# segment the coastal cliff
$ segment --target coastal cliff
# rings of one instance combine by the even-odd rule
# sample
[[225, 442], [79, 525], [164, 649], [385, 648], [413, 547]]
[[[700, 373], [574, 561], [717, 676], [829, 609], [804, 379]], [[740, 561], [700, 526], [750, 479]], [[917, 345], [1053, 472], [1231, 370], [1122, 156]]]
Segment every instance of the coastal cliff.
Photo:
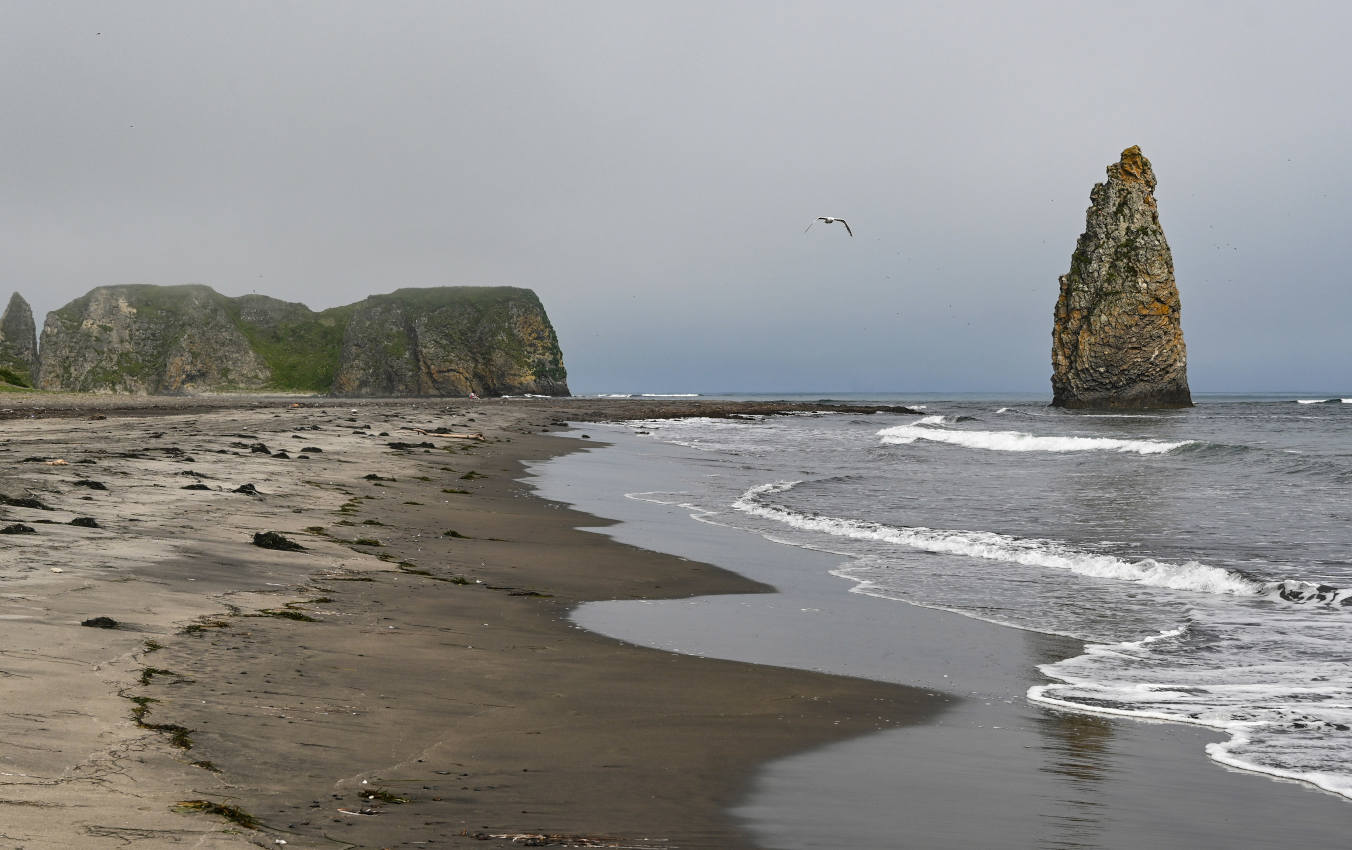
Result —
[[1149, 161], [1135, 145], [1123, 151], [1119, 162], [1107, 167], [1107, 180], [1093, 187], [1084, 230], [1072, 255], [1070, 271], [1059, 278], [1060, 292], [1054, 315], [1052, 362], [1053, 405], [1070, 408], [1130, 409], [1185, 407], [1192, 405], [1186, 372], [1186, 353], [1180, 321], [1181, 310], [1171, 253], [1161, 227], [1154, 192], [1157, 182]]
[[335, 395], [382, 396], [539, 394], [555, 396], [568, 394], [565, 371], [555, 333], [537, 296], [529, 290], [509, 287], [464, 287], [427, 289], [402, 289], [390, 294], [372, 296], [355, 305], [342, 344], [339, 367], [332, 390]]
[[36, 378], [38, 367], [38, 348], [35, 324], [30, 306], [20, 293], [14, 292], [0, 320], [0, 381], [14, 386], [31, 387]]
[[229, 298], [201, 285], [173, 286], [130, 285], [101, 287], [49, 314], [42, 333], [37, 386], [50, 390], [176, 395], [208, 391], [273, 391], [328, 393], [347, 396], [486, 395], [516, 394], [567, 395], [566, 374], [555, 334], [537, 297], [529, 290], [507, 287], [452, 287], [408, 289], [317, 312], [304, 305], [259, 295]]

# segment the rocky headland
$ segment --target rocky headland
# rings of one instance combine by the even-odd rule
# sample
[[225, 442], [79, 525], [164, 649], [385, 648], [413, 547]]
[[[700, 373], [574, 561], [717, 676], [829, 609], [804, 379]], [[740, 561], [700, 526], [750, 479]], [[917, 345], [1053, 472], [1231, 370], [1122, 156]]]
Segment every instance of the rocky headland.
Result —
[[1181, 308], [1171, 254], [1161, 226], [1154, 191], [1157, 183], [1151, 164], [1135, 145], [1122, 152], [1120, 161], [1107, 167], [1107, 181], [1093, 186], [1084, 233], [1080, 236], [1067, 274], [1061, 276], [1053, 333], [1053, 405], [1070, 408], [1134, 409], [1187, 407], [1192, 405], [1186, 371], [1186, 351], [1180, 321]]
[[100, 287], [48, 314], [38, 348], [29, 306], [16, 294], [0, 325], [0, 368], [50, 391], [183, 395], [204, 392], [296, 392], [369, 397], [533, 394], [553, 396], [569, 395], [558, 339], [538, 298], [531, 290], [511, 287], [444, 287], [400, 290], [321, 311], [259, 294], [229, 298], [204, 285], [171, 286], [125, 285]]

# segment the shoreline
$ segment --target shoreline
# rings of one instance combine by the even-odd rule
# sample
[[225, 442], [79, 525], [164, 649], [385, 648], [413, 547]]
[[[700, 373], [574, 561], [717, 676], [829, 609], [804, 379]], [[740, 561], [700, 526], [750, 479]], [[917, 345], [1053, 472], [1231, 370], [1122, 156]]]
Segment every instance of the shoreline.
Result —
[[[56, 419], [15, 418], [0, 443], [0, 495], [38, 499], [47, 507], [0, 506], [0, 520], [34, 528], [7, 538], [0, 611], [0, 689], [10, 710], [0, 716], [0, 836], [28, 848], [158, 846], [495, 847], [534, 837], [547, 846], [794, 848], [829, 846], [1049, 846], [1059, 841], [1092, 848], [1333, 846], [1349, 821], [1343, 801], [1268, 777], [1220, 769], [1200, 752], [1206, 730], [1060, 713], [1029, 705], [1007, 682], [1067, 642], [943, 612], [852, 594], [821, 565], [824, 556], [728, 529], [693, 530], [683, 510], [662, 528], [630, 514], [653, 448], [626, 460], [620, 440], [567, 440], [551, 434], [569, 422], [632, 420], [636, 405], [600, 400], [248, 400], [215, 410], [168, 401], [142, 416], [76, 401]], [[566, 466], [561, 480], [621, 506], [582, 512], [539, 490], [538, 468]], [[823, 639], [780, 614], [871, 602], [869, 616], [838, 611]], [[738, 402], [667, 406], [668, 415], [737, 415]], [[252, 546], [253, 533], [274, 530], [306, 547], [290, 553]], [[613, 609], [626, 632], [608, 632], [592, 615]], [[597, 485], [583, 469], [609, 465], [613, 476]], [[94, 616], [115, 618], [114, 630], [81, 627]], [[789, 657], [835, 644], [844, 655]], [[854, 650], [880, 645], [905, 664]], [[98, 529], [68, 525], [75, 516], [94, 516]], [[486, 438], [457, 440], [435, 428]]]
[[[756, 847], [728, 813], [762, 763], [792, 753], [934, 716], [944, 704], [924, 690], [845, 677], [663, 653], [576, 629], [568, 613], [584, 599], [671, 598], [766, 589], [723, 569], [619, 544], [577, 529], [605, 522], [532, 496], [519, 482], [524, 464], [575, 448], [539, 432], [565, 417], [627, 418], [627, 405], [559, 400], [497, 402], [235, 399], [222, 408], [160, 404], [148, 415], [125, 416], [82, 398], [55, 430], [52, 420], [16, 420], [5, 441], [6, 495], [35, 494], [59, 514], [96, 514], [103, 530], [86, 532], [48, 523], [21, 537], [0, 631], [13, 648], [38, 626], [69, 650], [54, 661], [30, 646], [22, 689], [10, 687], [7, 702], [49, 707], [0, 724], [4, 739], [26, 734], [41, 757], [0, 760], [7, 784], [5, 836], [37, 846], [125, 847], [127, 840], [191, 840], [199, 846], [382, 846], [491, 846], [523, 833], [571, 836], [573, 846]], [[410, 425], [482, 430], [487, 440], [461, 442], [397, 431]], [[306, 547], [304, 552], [274, 552], [249, 545], [249, 533], [276, 530]], [[33, 724], [53, 726], [63, 712], [76, 712], [83, 730], [33, 736]], [[70, 487], [74, 469], [102, 480], [108, 491]], [[8, 507], [5, 521], [39, 521], [40, 509]], [[70, 464], [20, 466], [40, 448]], [[100, 615], [118, 621], [113, 631], [79, 627], [80, 619]], [[195, 799], [236, 822], [174, 805]], [[195, 480], [209, 491], [182, 495], [177, 488]], [[246, 479], [261, 496], [233, 492]], [[252, 440], [269, 445], [269, 454], [247, 449]]]
[[592, 603], [580, 609], [579, 623], [614, 637], [690, 654], [814, 669], [946, 690], [961, 697], [935, 720], [784, 757], [759, 770], [752, 791], [734, 810], [766, 847], [794, 850], [826, 846], [893, 846], [903, 834], [908, 846], [1163, 848], [1309, 846], [1339, 846], [1352, 819], [1346, 800], [1302, 783], [1275, 781], [1267, 774], [1230, 769], [1207, 758], [1205, 746], [1226, 736], [1211, 728], [1048, 709], [1025, 698], [1029, 685], [1045, 681], [1037, 667], [1083, 650], [1082, 642], [907, 602], [848, 592], [846, 579], [832, 574], [844, 557], [786, 544], [709, 516], [696, 523], [685, 505], [618, 494], [700, 491], [697, 479], [713, 471], [680, 446], [660, 446], [620, 428], [602, 436], [614, 445], [589, 456], [569, 455], [546, 465], [545, 484], [581, 491], [583, 508], [623, 522], [597, 531], [615, 539], [687, 557], [734, 564], [749, 579], [776, 582], [776, 597], [714, 597], [684, 602]]

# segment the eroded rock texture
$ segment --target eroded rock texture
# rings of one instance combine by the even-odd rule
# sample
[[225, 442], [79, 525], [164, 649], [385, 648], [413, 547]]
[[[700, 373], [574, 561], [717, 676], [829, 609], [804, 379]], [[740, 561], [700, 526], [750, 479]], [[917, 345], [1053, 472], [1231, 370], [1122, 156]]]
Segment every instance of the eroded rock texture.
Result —
[[343, 341], [339, 368], [332, 390], [335, 395], [389, 396], [538, 394], [543, 395], [568, 395], [565, 372], [556, 336], [541, 303], [531, 290], [509, 287], [460, 287], [454, 288], [404, 289], [385, 295], [372, 296], [356, 304]]
[[1053, 405], [1071, 408], [1135, 409], [1191, 406], [1186, 370], [1186, 353], [1180, 319], [1180, 302], [1171, 254], [1159, 221], [1155, 196], [1156, 179], [1149, 161], [1135, 145], [1123, 151], [1119, 162], [1107, 167], [1108, 180], [1093, 187], [1084, 231], [1072, 256], [1070, 272], [1061, 277], [1053, 333]]
[[30, 306], [17, 291], [12, 296], [0, 320], [0, 379], [7, 383], [20, 386], [32, 386], [38, 371], [38, 349], [35, 323]]
[[151, 394], [185, 394], [199, 391], [251, 389], [268, 385], [272, 372], [239, 329], [227, 298], [202, 285], [173, 286], [126, 285], [101, 287], [48, 314], [42, 334], [39, 387], [49, 390]]
[[182, 394], [207, 391], [275, 391], [329, 393], [351, 396], [486, 395], [520, 394], [567, 395], [566, 374], [555, 333], [537, 296], [529, 290], [509, 287], [446, 287], [402, 290], [318, 312], [299, 304], [255, 294], [231, 299], [201, 285], [169, 287], [134, 285], [101, 287], [47, 315], [40, 355], [39, 386], [53, 390], [155, 394]]

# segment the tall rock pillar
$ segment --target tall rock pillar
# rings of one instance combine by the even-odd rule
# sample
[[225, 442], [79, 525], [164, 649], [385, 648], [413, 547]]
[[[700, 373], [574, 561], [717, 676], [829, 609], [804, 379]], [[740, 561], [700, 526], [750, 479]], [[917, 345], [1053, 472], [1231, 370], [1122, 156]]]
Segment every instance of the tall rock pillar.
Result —
[[18, 383], [25, 386], [34, 386], [38, 369], [38, 349], [35, 323], [30, 306], [20, 294], [14, 292], [0, 320], [0, 368], [9, 374], [0, 374], [0, 379], [8, 383]]
[[1192, 405], [1186, 373], [1186, 353], [1180, 321], [1181, 310], [1171, 254], [1161, 227], [1154, 194], [1156, 179], [1149, 161], [1135, 145], [1122, 152], [1120, 161], [1107, 167], [1107, 181], [1093, 186], [1086, 224], [1071, 259], [1070, 271], [1059, 278], [1060, 294], [1055, 309], [1052, 357], [1053, 405], [1070, 408], [1130, 409], [1187, 407]]

